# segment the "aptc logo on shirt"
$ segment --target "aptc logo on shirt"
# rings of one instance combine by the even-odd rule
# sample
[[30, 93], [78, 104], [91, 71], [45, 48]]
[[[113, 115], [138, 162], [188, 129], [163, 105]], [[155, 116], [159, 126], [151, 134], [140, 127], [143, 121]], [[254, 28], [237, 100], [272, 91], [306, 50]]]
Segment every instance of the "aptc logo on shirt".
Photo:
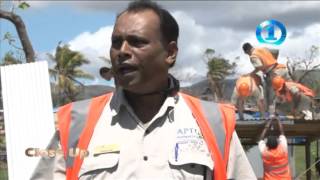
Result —
[[267, 20], [259, 24], [256, 29], [256, 34], [257, 40], [261, 43], [269, 44], [278, 45], [282, 44], [286, 38], [286, 29], [284, 25], [280, 22], [276, 20], [270, 19], [272, 20]]
[[199, 129], [191, 128], [181, 128], [177, 130], [176, 135], [176, 141], [174, 149], [175, 161], [177, 161], [181, 157], [190, 155], [190, 153], [194, 155], [203, 153], [208, 154], [208, 151], [202, 135]]

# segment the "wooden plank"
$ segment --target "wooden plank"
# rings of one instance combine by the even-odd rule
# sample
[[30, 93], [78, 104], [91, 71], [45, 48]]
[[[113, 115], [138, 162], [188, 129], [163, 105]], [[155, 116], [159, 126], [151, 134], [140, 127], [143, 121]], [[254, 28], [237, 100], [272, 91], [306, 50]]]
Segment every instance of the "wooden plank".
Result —
[[[320, 121], [316, 120], [311, 120], [307, 121], [303, 120], [284, 120], [280, 122], [283, 124], [285, 134], [288, 138], [303, 137], [310, 139], [312, 141], [320, 138]], [[251, 140], [251, 142], [255, 142], [262, 131], [264, 127], [265, 123], [265, 121], [261, 120], [260, 121], [252, 120], [250, 121], [237, 121], [236, 124], [236, 130], [240, 138], [247, 138]], [[279, 132], [277, 128], [276, 122], [272, 122], [273, 130], [267, 132], [270, 134], [277, 135]]]

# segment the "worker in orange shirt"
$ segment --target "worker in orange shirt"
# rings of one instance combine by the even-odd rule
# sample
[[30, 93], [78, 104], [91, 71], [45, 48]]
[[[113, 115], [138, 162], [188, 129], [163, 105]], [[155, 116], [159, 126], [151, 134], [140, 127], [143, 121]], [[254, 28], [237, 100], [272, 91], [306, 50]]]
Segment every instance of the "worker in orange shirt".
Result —
[[279, 119], [277, 117], [276, 119], [280, 133], [279, 137], [273, 136], [268, 136], [267, 141], [264, 140], [265, 135], [270, 126], [270, 125], [273, 120], [274, 119], [268, 120], [260, 136], [258, 144], [259, 149], [262, 155], [263, 164], [264, 170], [264, 180], [291, 180], [291, 176], [288, 157], [288, 153], [287, 140], [284, 134], [284, 131], [281, 123]]
[[280, 102], [287, 102], [292, 103], [292, 112], [294, 116], [304, 115], [304, 119], [307, 120], [311, 120], [312, 118], [312, 113], [311, 111], [313, 102], [313, 98], [315, 95], [313, 91], [307, 87], [299, 83], [294, 82], [290, 81], [286, 81], [283, 77], [277, 76], [273, 78], [272, 82], [272, 86], [274, 90], [277, 97], [275, 103]]
[[264, 96], [262, 84], [261, 79], [258, 75], [254, 74], [250, 75], [244, 75], [239, 78], [236, 82], [236, 84], [231, 98], [231, 102], [237, 107], [239, 116], [239, 119], [244, 119], [243, 115], [244, 105], [245, 101], [252, 97], [256, 102], [258, 106], [259, 110], [261, 114], [261, 117], [265, 117], [265, 109]]
[[[270, 109], [275, 97], [275, 95], [271, 88], [271, 80], [276, 76], [280, 76], [287, 80], [291, 80], [287, 70], [286, 65], [282, 64], [279, 64], [277, 61], [278, 52], [275, 52], [270, 49], [261, 47], [256, 47], [254, 48], [251, 44], [247, 42], [248, 43], [244, 43], [242, 47], [245, 53], [250, 56], [250, 60], [253, 66], [254, 66], [254, 70], [249, 74], [255, 74], [260, 71], [262, 71], [264, 78], [265, 83], [264, 86], [264, 90], [266, 94], [267, 110], [271, 110]], [[275, 112], [270, 112], [273, 113]]]

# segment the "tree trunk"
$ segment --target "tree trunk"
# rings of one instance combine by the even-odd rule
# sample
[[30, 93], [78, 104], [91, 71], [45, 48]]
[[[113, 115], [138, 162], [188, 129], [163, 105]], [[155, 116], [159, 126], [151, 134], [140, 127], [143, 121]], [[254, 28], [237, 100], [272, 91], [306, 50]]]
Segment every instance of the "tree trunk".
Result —
[[207, 76], [209, 83], [210, 88], [215, 102], [219, 102], [220, 101], [222, 97], [221, 88], [219, 87], [220, 85], [209, 75], [207, 75]]
[[14, 24], [16, 29], [24, 51], [26, 58], [26, 62], [34, 62], [35, 60], [35, 54], [31, 43], [28, 36], [25, 25], [21, 17], [11, 12], [0, 10], [0, 18], [6, 19], [13, 23]]
[[289, 63], [289, 59], [286, 64], [287, 66], [288, 73], [290, 77], [294, 82], [295, 80], [294, 72], [295, 73], [294, 71], [296, 71], [290, 67], [292, 67]]

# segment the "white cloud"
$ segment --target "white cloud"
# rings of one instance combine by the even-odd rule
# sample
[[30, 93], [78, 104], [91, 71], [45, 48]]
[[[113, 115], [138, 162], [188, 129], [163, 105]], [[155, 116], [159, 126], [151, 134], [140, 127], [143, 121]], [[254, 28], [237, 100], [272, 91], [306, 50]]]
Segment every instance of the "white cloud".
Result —
[[[80, 34], [74, 38], [70, 41], [65, 44], [70, 44], [70, 49], [72, 50], [81, 52], [90, 62], [89, 64], [81, 66], [83, 70], [94, 76], [95, 80], [84, 80], [83, 82], [88, 85], [95, 84], [101, 84], [114, 85], [113, 81], [109, 81], [109, 82], [105, 80], [100, 77], [99, 71], [101, 67], [106, 66], [106, 62], [99, 57], [104, 57], [109, 59], [109, 50], [111, 43], [111, 34], [114, 26], [107, 26], [99, 29], [95, 32], [84, 32]], [[54, 62], [50, 60], [46, 53], [41, 52], [37, 52], [37, 60], [44, 60], [48, 61], [50, 69], [54, 67]], [[55, 55], [55, 49], [53, 49], [48, 53]]]
[[[235, 29], [248, 31], [251, 27], [255, 27], [256, 25], [264, 20], [272, 18], [278, 19], [288, 24], [288, 26], [299, 28], [320, 20], [318, 13], [320, 6], [320, 2], [314, 1], [238, 1], [158, 1], [159, 4], [172, 12], [179, 11], [187, 12], [191, 16], [198, 22], [204, 25], [213, 27], [215, 26], [232, 28]], [[60, 1], [54, 4], [61, 4], [68, 5], [83, 11], [100, 11], [119, 12], [126, 8], [129, 1], [76, 1], [78, 2], [70, 1]]]
[[70, 48], [77, 50], [84, 50], [89, 48], [97, 50], [99, 56], [104, 56], [108, 55], [108, 51], [111, 43], [111, 35], [113, 28], [113, 26], [107, 26], [101, 28], [95, 32], [86, 32], [82, 33], [69, 42], [70, 46]]
[[84, 32], [79, 35], [69, 42], [67, 43], [70, 45], [70, 49], [82, 52], [85, 56], [90, 62], [90, 64], [86, 65], [83, 66], [83, 69], [91, 74], [95, 76], [95, 78], [96, 78], [94, 82], [89, 82], [92, 83], [96, 82], [100, 84], [105, 82], [106, 81], [102, 79], [99, 74], [99, 69], [107, 64], [99, 57], [105, 57], [109, 59], [109, 50], [111, 43], [111, 35], [113, 28], [113, 26], [107, 26], [101, 28], [95, 32]]
[[[189, 84], [205, 77], [207, 70], [202, 58], [204, 51], [208, 48], [215, 49], [217, 53], [234, 62], [235, 57], [239, 56], [237, 74], [249, 73], [253, 68], [249, 61], [248, 56], [244, 54], [241, 47], [244, 42], [250, 42], [255, 46], [260, 46], [255, 36], [255, 26], [270, 17], [278, 19], [286, 25], [288, 34], [284, 43], [280, 46], [267, 46], [280, 49], [279, 60], [280, 63], [286, 63], [286, 57], [305, 57], [305, 51], [312, 45], [320, 46], [319, 40], [320, 34], [320, 16], [316, 16], [320, 6], [320, 2], [278, 2], [274, 1], [268, 2], [257, 2], [253, 1], [239, 2], [233, 2], [207, 1], [197, 2], [187, 1], [183, 2], [173, 1], [158, 2], [170, 10], [178, 22], [180, 27], [179, 48], [178, 58], [175, 67], [171, 69], [172, 73], [182, 80], [182, 84]], [[90, 83], [104, 83], [105, 81], [99, 77], [99, 69], [105, 64], [99, 57], [104, 56], [109, 58], [110, 38], [113, 26], [105, 26], [94, 32], [83, 32], [67, 43], [71, 45], [71, 49], [81, 52], [92, 62], [83, 69], [96, 76], [96, 79]], [[57, 1], [28, 1], [32, 8], [29, 9], [38, 8], [66, 6], [71, 6], [82, 10], [99, 11], [119, 11], [127, 6], [127, 2], [121, 1]], [[54, 48], [51, 53], [54, 53]]]
[[[289, 57], [294, 59], [299, 58], [307, 58], [308, 56], [308, 51], [312, 45], [314, 45], [320, 47], [320, 41], [319, 43], [320, 33], [320, 21], [319, 23], [313, 24], [303, 29], [302, 30], [302, 35], [295, 37], [290, 37], [290, 31], [288, 37], [283, 44], [283, 48], [280, 52], [281, 57], [280, 62], [285, 63], [287, 62], [287, 57]], [[315, 61], [314, 63], [319, 63], [319, 61]]]
[[[241, 45], [245, 42], [250, 42], [255, 46], [261, 46], [256, 39], [255, 34], [255, 28], [248, 32], [242, 31], [238, 32], [234, 29], [223, 27], [214, 27], [201, 24], [191, 15], [183, 11], [175, 11], [173, 14], [177, 20], [180, 27], [179, 48], [177, 63], [171, 70], [172, 73], [182, 80], [182, 84], [189, 84], [205, 77], [207, 71], [206, 66], [202, 59], [204, 51], [208, 48], [215, 49], [217, 53], [230, 60], [235, 62], [235, 57], [239, 56], [238, 65], [236, 72], [239, 74], [248, 73], [253, 70], [253, 68], [249, 61], [249, 57], [243, 53]], [[82, 33], [69, 42], [73, 50], [77, 50], [82, 52], [89, 58], [92, 63], [84, 69], [91, 73], [95, 74], [99, 81], [97, 82], [103, 82], [99, 76], [98, 73], [99, 68], [104, 65], [103, 61], [98, 58], [101, 56], [107, 56], [109, 59], [110, 38], [112, 30], [111, 25], [100, 29], [95, 32], [86, 32]], [[318, 41], [320, 33], [320, 24], [314, 24], [301, 29], [301, 35], [297, 36], [291, 36], [292, 32], [288, 29], [288, 37], [285, 42], [280, 46], [266, 46], [268, 47], [280, 49], [279, 62], [284, 64], [287, 56], [291, 57], [296, 56], [303, 56], [306, 50], [312, 45], [319, 45]]]
[[[173, 69], [170, 71], [183, 81], [184, 84], [190, 84], [190, 83], [205, 77], [207, 70], [205, 62], [204, 64], [203, 55], [207, 48], [215, 49], [217, 54], [219, 54], [233, 62], [235, 61], [235, 57], [239, 56], [242, 57], [238, 63], [239, 67], [237, 71], [241, 73], [247, 73], [252, 70], [252, 66], [247, 60], [242, 51], [241, 46], [245, 39], [249, 39], [250, 41], [256, 36], [253, 36], [248, 33], [240, 33], [229, 29], [217, 27], [208, 27], [197, 23], [195, 19], [186, 13], [182, 11], [178, 11], [173, 13], [178, 22], [180, 29], [179, 48], [179, 52], [178, 56], [177, 63]], [[251, 38], [245, 38], [249, 36]]]

